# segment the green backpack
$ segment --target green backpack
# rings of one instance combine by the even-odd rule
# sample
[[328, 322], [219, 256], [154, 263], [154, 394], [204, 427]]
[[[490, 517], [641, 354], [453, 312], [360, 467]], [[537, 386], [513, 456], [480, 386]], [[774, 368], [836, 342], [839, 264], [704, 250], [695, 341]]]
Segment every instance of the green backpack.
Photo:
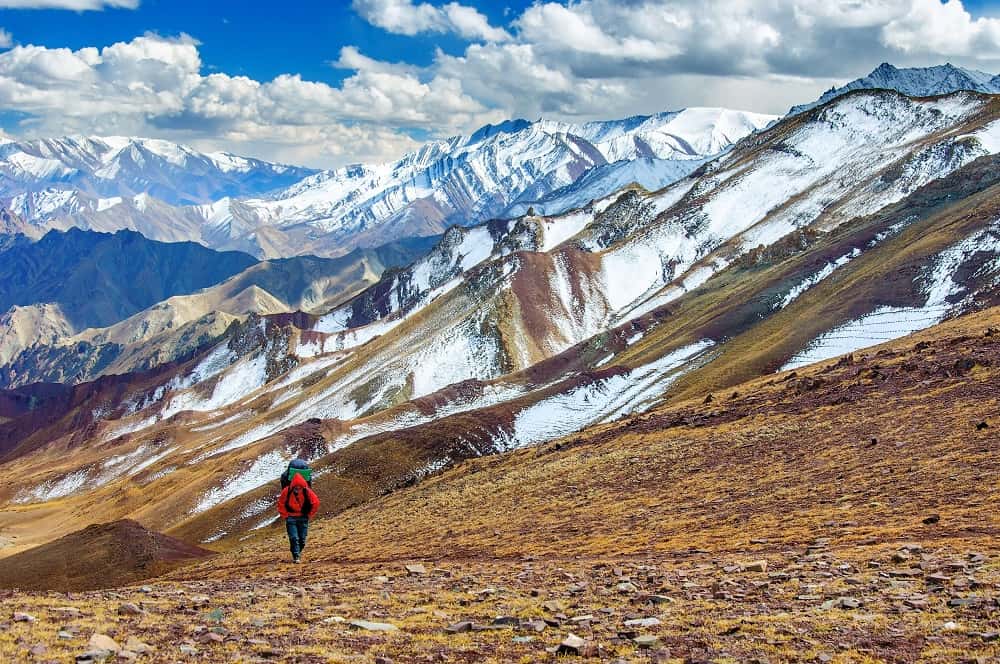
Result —
[[306, 482], [311, 485], [312, 474], [313, 472], [311, 468], [289, 468], [287, 474], [287, 479], [290, 483], [296, 475], [301, 475]]

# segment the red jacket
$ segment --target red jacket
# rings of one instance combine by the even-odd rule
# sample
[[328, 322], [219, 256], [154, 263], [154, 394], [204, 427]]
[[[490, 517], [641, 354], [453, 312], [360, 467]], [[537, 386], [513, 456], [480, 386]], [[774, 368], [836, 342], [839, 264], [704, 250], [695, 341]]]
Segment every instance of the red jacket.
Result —
[[296, 474], [288, 486], [283, 489], [278, 499], [277, 509], [283, 518], [306, 516], [311, 519], [316, 513], [320, 504], [319, 498], [301, 475]]

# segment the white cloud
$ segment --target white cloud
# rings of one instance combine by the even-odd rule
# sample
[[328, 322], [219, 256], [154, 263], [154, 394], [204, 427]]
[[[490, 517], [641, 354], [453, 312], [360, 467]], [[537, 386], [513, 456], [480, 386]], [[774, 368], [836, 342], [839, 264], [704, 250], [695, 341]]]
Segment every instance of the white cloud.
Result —
[[470, 40], [478, 40], [494, 42], [506, 41], [510, 39], [510, 34], [504, 30], [490, 25], [487, 18], [476, 9], [455, 2], [451, 2], [440, 7], [427, 3], [414, 4], [411, 0], [353, 0], [352, 5], [356, 12], [371, 24], [396, 34], [411, 35], [430, 32], [435, 33], [446, 33], [451, 32]]
[[511, 116], [565, 115], [583, 118], [652, 111], [695, 104], [717, 105], [780, 113], [796, 102], [813, 98], [824, 89], [867, 73], [883, 60], [902, 66], [926, 66], [949, 59], [963, 66], [992, 68], [1000, 57], [1000, 20], [972, 17], [959, 0], [673, 0], [578, 0], [571, 2], [536, 2], [513, 20], [514, 36], [510, 42], [470, 45], [461, 56], [439, 55], [434, 70], [461, 81], [464, 90], [490, 107], [505, 109]]
[[961, 56], [1000, 59], [1000, 19], [982, 17], [974, 20], [959, 0], [952, 0], [943, 4], [940, 0], [913, 0], [908, 12], [888, 22], [882, 30], [883, 41], [888, 46], [906, 53], [935, 53], [944, 56]]
[[459, 80], [442, 75], [426, 76], [417, 68], [379, 62], [345, 47], [337, 64], [354, 71], [339, 87], [304, 80], [298, 75], [283, 74], [268, 82], [218, 73], [203, 75], [197, 41], [185, 35], [170, 39], [152, 33], [102, 48], [55, 49], [32, 45], [18, 46], [0, 54], [0, 106], [30, 114], [18, 132], [27, 135], [61, 135], [73, 133], [150, 135], [182, 139], [200, 146], [210, 143], [275, 158], [320, 164], [383, 159], [415, 144], [401, 129], [420, 127], [455, 133], [474, 125], [479, 117], [490, 117], [489, 109], [465, 93]]
[[106, 7], [134, 9], [139, 6], [141, 0], [0, 0], [0, 8], [25, 9], [62, 9], [80, 11], [101, 10]]
[[5, 49], [10, 48], [13, 44], [13, 38], [10, 32], [0, 27], [0, 49]]

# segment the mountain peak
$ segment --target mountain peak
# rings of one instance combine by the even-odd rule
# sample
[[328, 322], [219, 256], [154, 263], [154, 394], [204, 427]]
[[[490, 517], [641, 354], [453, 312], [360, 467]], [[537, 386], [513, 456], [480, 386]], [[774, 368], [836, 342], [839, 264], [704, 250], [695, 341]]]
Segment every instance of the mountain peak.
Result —
[[503, 121], [497, 124], [487, 124], [474, 132], [470, 138], [470, 142], [476, 143], [501, 133], [515, 133], [531, 126], [531, 122], [524, 119], [512, 119]]
[[839, 88], [832, 88], [826, 92], [816, 101], [794, 107], [789, 111], [789, 115], [795, 115], [825, 103], [850, 91], [862, 89], [890, 89], [911, 97], [923, 97], [940, 95], [965, 90], [989, 94], [1000, 94], [1000, 76], [956, 66], [950, 63], [922, 68], [899, 68], [887, 62], [883, 62], [866, 76], [854, 80]]

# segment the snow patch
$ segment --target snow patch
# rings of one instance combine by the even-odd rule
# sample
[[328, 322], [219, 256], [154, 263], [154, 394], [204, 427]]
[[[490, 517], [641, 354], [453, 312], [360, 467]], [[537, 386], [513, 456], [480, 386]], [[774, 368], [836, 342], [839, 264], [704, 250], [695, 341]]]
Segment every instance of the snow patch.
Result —
[[101, 212], [121, 204], [124, 200], [120, 197], [113, 197], [109, 198], [99, 198], [96, 204], [96, 211]]
[[665, 389], [683, 373], [684, 368], [714, 345], [713, 341], [706, 339], [672, 352], [656, 361], [623, 374], [596, 381], [543, 400], [519, 412], [515, 419], [513, 432], [498, 439], [499, 448], [510, 449], [532, 445], [568, 435], [591, 425], [612, 421], [628, 414], [645, 410], [661, 397]]
[[191, 512], [193, 514], [201, 513], [226, 501], [246, 493], [277, 479], [290, 459], [280, 451], [274, 450], [263, 455], [254, 460], [247, 469], [228, 478], [220, 486], [212, 488], [204, 495]]
[[[1000, 255], [1000, 224], [994, 223], [991, 227], [982, 230], [940, 253], [925, 271], [923, 291], [928, 298], [922, 307], [900, 307], [882, 306], [865, 315], [829, 330], [816, 338], [777, 371], [786, 371], [829, 359], [864, 348], [896, 339], [930, 327], [942, 321], [952, 312], [961, 310], [972, 295], [955, 304], [949, 302], [964, 291], [964, 287], [954, 281], [954, 274], [971, 255], [978, 252], [990, 252]], [[1000, 261], [995, 260], [985, 268], [991, 274], [1000, 271]]]
[[786, 307], [803, 293], [831, 275], [837, 269], [841, 267], [860, 255], [862, 250], [855, 248], [850, 252], [838, 258], [834, 261], [826, 264], [823, 268], [794, 286], [786, 294], [776, 308], [782, 309]]
[[29, 490], [20, 492], [12, 501], [17, 504], [23, 504], [49, 501], [68, 496], [75, 493], [85, 485], [90, 473], [90, 468], [83, 468], [68, 474], [58, 479], [50, 480], [39, 485]]

